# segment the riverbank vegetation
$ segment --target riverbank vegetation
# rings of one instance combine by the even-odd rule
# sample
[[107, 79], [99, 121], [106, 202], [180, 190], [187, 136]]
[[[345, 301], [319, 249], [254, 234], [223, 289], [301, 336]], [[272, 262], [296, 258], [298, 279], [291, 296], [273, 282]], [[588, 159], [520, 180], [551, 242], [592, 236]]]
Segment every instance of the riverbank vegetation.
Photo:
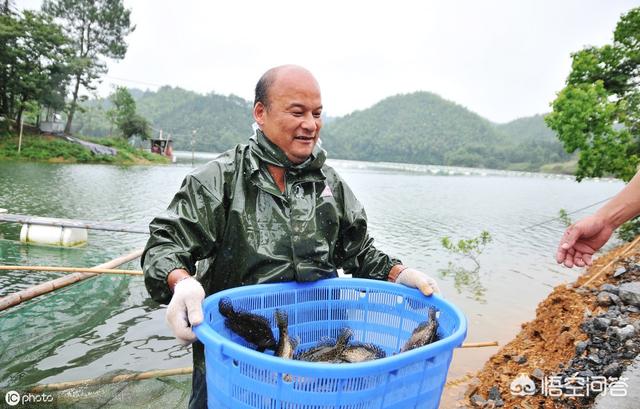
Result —
[[117, 155], [98, 155], [93, 153], [87, 148], [78, 144], [71, 143], [61, 138], [50, 135], [41, 135], [37, 133], [27, 133], [23, 135], [20, 151], [18, 154], [19, 137], [13, 133], [0, 138], [0, 160], [35, 161], [58, 163], [100, 163], [122, 165], [128, 165], [163, 164], [170, 163], [170, 158], [148, 152], [131, 146], [127, 141], [121, 138], [82, 138], [83, 140], [111, 147], [117, 150]]

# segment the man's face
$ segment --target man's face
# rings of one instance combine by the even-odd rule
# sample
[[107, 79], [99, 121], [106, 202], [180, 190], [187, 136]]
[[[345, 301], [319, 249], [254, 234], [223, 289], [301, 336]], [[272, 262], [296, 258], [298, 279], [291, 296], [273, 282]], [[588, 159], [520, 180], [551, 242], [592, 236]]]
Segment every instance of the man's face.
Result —
[[321, 117], [322, 107], [320, 90], [318, 84], [311, 74], [303, 70], [291, 69], [286, 69], [276, 74], [276, 78], [268, 91], [269, 109], [259, 102], [254, 106], [254, 118], [266, 136], [274, 143], [281, 148], [291, 162], [296, 163], [302, 163], [310, 156], [317, 141], [322, 124]]

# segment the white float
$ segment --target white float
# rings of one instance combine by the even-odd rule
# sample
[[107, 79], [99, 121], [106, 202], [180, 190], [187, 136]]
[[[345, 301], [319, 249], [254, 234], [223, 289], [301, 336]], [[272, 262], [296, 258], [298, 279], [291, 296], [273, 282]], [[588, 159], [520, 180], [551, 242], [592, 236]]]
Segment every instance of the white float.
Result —
[[[58, 226], [53, 226], [34, 224], [23, 224], [20, 234], [20, 241], [26, 243], [32, 243], [70, 247], [86, 244], [88, 237], [87, 229]], [[43, 221], [45, 218], [41, 218]]]

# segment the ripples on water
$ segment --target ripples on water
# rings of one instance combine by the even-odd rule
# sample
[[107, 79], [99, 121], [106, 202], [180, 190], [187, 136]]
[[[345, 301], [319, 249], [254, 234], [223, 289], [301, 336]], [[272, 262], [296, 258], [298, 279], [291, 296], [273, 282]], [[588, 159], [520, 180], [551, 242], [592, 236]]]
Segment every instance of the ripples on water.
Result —
[[[570, 177], [448, 167], [343, 161], [328, 162], [340, 171], [366, 209], [372, 234], [377, 247], [436, 277], [451, 263], [458, 268], [470, 268], [469, 264], [445, 252], [439, 242], [444, 235], [455, 240], [474, 237], [487, 229], [494, 238], [480, 257], [481, 269], [476, 278], [483, 288], [483, 298], [474, 297], [472, 288], [456, 287], [454, 277], [450, 275], [439, 279], [444, 295], [462, 308], [470, 322], [468, 341], [507, 340], [518, 331], [520, 323], [531, 318], [537, 303], [557, 284], [573, 280], [579, 272], [557, 266], [552, 257], [564, 226], [557, 220], [535, 227], [530, 226], [556, 216], [560, 208], [571, 211], [612, 196], [621, 189], [622, 183], [610, 180], [574, 182]], [[140, 277], [110, 276], [87, 280], [0, 314], [0, 387], [66, 381], [99, 376], [111, 371], [165, 369], [191, 365], [188, 350], [177, 345], [164, 325], [163, 310], [149, 299]], [[181, 154], [177, 166], [123, 167], [100, 165], [68, 165], [0, 162], [0, 206], [12, 213], [130, 223], [143, 226], [166, 207], [190, 167], [190, 154]], [[20, 226], [0, 224], [0, 263], [5, 264], [39, 265], [93, 266], [143, 246], [146, 240], [144, 235], [90, 231], [88, 246], [72, 249], [20, 245], [17, 241]], [[58, 276], [51, 273], [0, 272], [0, 296]], [[453, 375], [478, 367], [494, 349], [481, 351], [458, 351], [452, 367]], [[138, 262], [131, 262], [122, 268], [140, 269]], [[594, 210], [590, 209], [573, 215], [574, 220]]]

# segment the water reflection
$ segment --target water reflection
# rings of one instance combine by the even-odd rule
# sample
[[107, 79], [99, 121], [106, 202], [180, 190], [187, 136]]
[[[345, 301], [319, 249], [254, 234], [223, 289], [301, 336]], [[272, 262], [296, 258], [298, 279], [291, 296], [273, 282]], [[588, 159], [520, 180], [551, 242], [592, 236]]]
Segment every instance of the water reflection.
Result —
[[476, 301], [483, 303], [486, 303], [485, 293], [487, 289], [482, 283], [482, 280], [480, 274], [480, 267], [478, 266], [472, 269], [469, 269], [462, 266], [456, 265], [450, 262], [447, 268], [439, 270], [439, 274], [440, 278], [447, 280], [453, 279], [453, 285], [459, 294], [465, 294], [472, 297]]

